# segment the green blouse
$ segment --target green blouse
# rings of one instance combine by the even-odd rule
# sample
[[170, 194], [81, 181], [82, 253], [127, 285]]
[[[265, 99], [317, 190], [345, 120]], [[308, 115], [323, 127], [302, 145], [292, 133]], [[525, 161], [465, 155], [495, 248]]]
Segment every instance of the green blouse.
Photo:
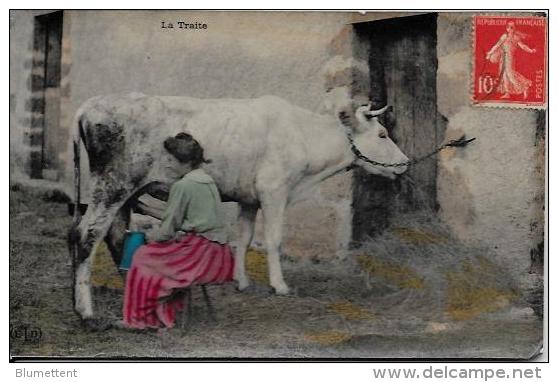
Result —
[[172, 185], [166, 207], [156, 241], [165, 241], [176, 237], [181, 232], [195, 232], [211, 240], [225, 243], [223, 228], [221, 223], [220, 208], [221, 201], [219, 193], [214, 181], [203, 169], [195, 169], [187, 174], [181, 179]]

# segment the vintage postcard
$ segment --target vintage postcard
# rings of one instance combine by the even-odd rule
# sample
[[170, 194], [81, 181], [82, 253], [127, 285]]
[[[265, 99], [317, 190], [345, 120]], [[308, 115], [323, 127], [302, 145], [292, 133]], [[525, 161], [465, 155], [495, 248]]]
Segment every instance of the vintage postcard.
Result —
[[187, 360], [224, 359], [530, 359], [540, 354], [543, 345], [545, 250], [545, 188], [548, 72], [546, 12], [439, 12], [95, 10], [11, 10], [10, 17], [10, 353], [13, 360], [53, 358]]

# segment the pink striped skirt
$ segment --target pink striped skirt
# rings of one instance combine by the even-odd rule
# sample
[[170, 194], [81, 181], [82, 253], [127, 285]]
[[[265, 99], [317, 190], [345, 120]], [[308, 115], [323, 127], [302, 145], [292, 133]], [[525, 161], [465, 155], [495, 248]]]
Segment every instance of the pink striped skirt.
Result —
[[211, 241], [200, 235], [188, 234], [178, 241], [173, 240], [165, 242], [153, 242], [140, 247], [134, 255], [131, 267], [127, 276], [123, 309], [123, 320], [127, 326], [140, 329], [146, 328], [173, 327], [177, 311], [184, 309], [184, 301], [180, 298], [173, 298], [172, 294], [175, 289], [185, 288], [192, 285], [211, 284], [217, 284], [232, 281], [234, 262], [231, 249], [228, 245]]

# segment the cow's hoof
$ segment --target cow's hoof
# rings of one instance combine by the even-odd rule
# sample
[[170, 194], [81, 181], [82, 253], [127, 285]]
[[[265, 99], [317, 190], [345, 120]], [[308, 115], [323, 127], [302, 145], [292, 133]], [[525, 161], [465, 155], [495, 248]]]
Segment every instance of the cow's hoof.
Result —
[[87, 330], [92, 331], [102, 331], [107, 330], [111, 328], [114, 322], [106, 318], [97, 317], [93, 317], [91, 318], [86, 318], [81, 320], [82, 324]]
[[250, 285], [250, 280], [246, 277], [242, 278], [239, 278], [237, 281], [237, 290], [242, 291], [246, 290]]
[[284, 282], [277, 285], [272, 285], [276, 295], [288, 295], [289, 293], [289, 288]]

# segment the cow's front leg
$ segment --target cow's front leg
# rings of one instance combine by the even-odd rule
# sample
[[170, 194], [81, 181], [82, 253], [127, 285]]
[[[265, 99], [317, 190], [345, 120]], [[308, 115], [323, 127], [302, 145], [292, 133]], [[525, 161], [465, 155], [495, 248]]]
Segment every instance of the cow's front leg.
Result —
[[94, 318], [93, 303], [91, 293], [91, 286], [90, 281], [91, 273], [91, 269], [96, 249], [107, 233], [113, 221], [115, 216], [123, 203], [109, 206], [100, 203], [91, 205], [77, 227], [70, 235], [72, 241], [74, 273], [74, 284], [73, 288], [74, 302], [74, 309], [85, 324], [93, 329], [102, 329], [109, 326], [103, 320]]
[[264, 221], [264, 229], [267, 252], [270, 285], [274, 288], [276, 294], [285, 295], [289, 293], [289, 289], [283, 278], [280, 260], [280, 247], [282, 239], [284, 215], [286, 206], [287, 197], [286, 193], [278, 192], [267, 195], [262, 202], [262, 209]]
[[235, 255], [234, 278], [238, 284], [238, 289], [242, 291], [250, 285], [250, 280], [246, 274], [245, 259], [246, 252], [253, 238], [257, 208], [252, 206], [240, 205], [239, 219], [240, 229], [239, 237], [235, 246]]

